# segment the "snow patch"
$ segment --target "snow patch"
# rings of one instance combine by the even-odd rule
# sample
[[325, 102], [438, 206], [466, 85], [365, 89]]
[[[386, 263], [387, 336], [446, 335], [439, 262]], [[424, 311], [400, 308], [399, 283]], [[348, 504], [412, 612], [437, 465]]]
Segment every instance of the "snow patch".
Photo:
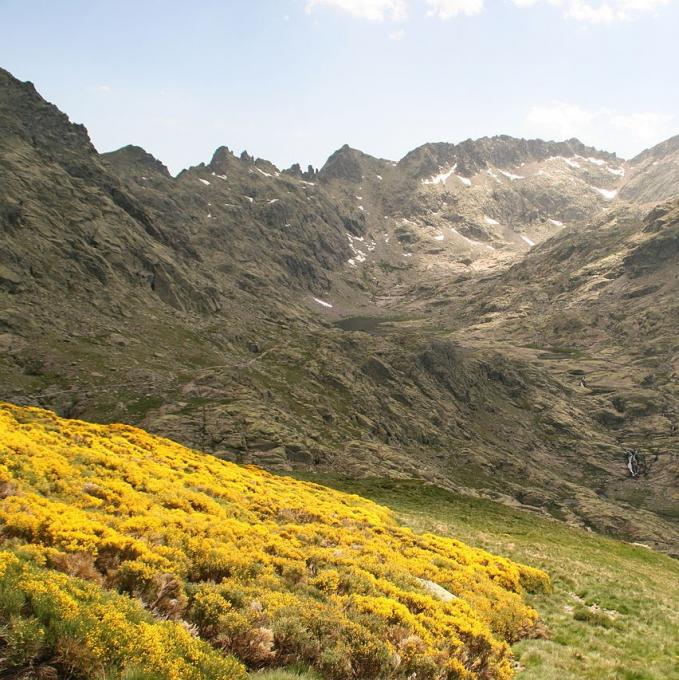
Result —
[[537, 244], [535, 242], [530, 239], [530, 238], [522, 234], [521, 237], [524, 241], [526, 243], [531, 247], [533, 247]]
[[[256, 170], [261, 174], [266, 177], [272, 177], [275, 176], [262, 170], [258, 167], [255, 167]], [[279, 173], [276, 173], [276, 175], [277, 177]]]
[[524, 176], [514, 174], [510, 172], [502, 170], [499, 170], [500, 173], [512, 181], [521, 180], [519, 179], [524, 179]]
[[591, 186], [591, 188], [598, 192], [604, 199], [609, 200], [613, 200], [617, 196], [618, 192], [617, 190], [609, 190]]
[[606, 165], [606, 161], [592, 157], [590, 157], [585, 160], [597, 166], [601, 167], [605, 165]]
[[472, 185], [471, 179], [457, 175], [457, 177], [464, 185], [468, 187]]
[[444, 240], [444, 236], [443, 234], [439, 234], [435, 236], [435, 240], [438, 241], [442, 241]]
[[609, 166], [606, 166], [606, 170], [610, 173], [617, 176], [622, 177], [626, 176], [625, 175], [625, 171], [624, 167], [621, 166], [617, 168], [613, 168]]
[[448, 170], [443, 172], [428, 179], [423, 179], [422, 183], [426, 185], [430, 185], [445, 184], [448, 179], [455, 173], [457, 167], [457, 163], [453, 167]]
[[376, 178], [380, 181], [384, 180], [382, 176], [378, 174], [377, 176], [376, 174]]
[[205, 185], [208, 186], [210, 185], [210, 182], [207, 180], [200, 178], [199, 177], [199, 181]]
[[333, 305], [329, 303], [315, 297], [314, 296], [313, 300], [320, 305], [327, 308], [333, 308]]
[[243, 197], [248, 200], [250, 203], [254, 203], [254, 198], [246, 195]]
[[280, 200], [277, 198], [275, 198], [268, 201], [269, 204], [274, 204], [278, 202]]
[[564, 223], [560, 221], [549, 218], [548, 221], [549, 222], [553, 225], [557, 227], [563, 227], [564, 225]]
[[484, 216], [484, 220], [486, 224], [491, 225], [497, 225], [500, 223], [499, 222], [493, 219], [488, 216]]
[[[350, 248], [355, 256], [348, 260], [348, 263], [354, 267], [358, 263], [366, 261], [367, 257], [364, 251], [358, 248], [354, 244], [355, 241], [362, 243], [364, 242], [364, 237], [358, 237], [351, 234], [347, 233]], [[374, 250], [375, 242], [372, 240], [367, 249], [370, 251]]]

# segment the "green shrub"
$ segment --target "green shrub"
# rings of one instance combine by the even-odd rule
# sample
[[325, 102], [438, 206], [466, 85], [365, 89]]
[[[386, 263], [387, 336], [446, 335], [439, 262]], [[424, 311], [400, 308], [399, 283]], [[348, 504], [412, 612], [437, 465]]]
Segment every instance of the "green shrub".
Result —
[[592, 609], [588, 607], [581, 606], [575, 609], [573, 616], [575, 620], [607, 628], [611, 628], [616, 626], [616, 622], [607, 614], [599, 610]]

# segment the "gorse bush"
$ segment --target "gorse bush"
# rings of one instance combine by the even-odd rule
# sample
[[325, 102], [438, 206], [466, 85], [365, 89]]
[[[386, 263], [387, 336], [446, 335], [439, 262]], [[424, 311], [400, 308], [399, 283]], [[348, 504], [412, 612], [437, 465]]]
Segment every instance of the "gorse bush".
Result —
[[[431, 534], [419, 535], [397, 525], [388, 510], [358, 497], [221, 461], [131, 427], [116, 425], [102, 426], [60, 419], [47, 411], [0, 405], [0, 587], [0, 672], [50, 666], [68, 677], [202, 679], [243, 677], [244, 670], [234, 657], [251, 669], [307, 664], [323, 678], [500, 679], [513, 677], [508, 643], [530, 635], [538, 616], [522, 600], [523, 589], [539, 590], [550, 587], [545, 573]], [[441, 586], [454, 596], [443, 602], [427, 584]]]
[[34, 551], [25, 552], [20, 548], [15, 551], [0, 551], [0, 609], [4, 623], [0, 624], [1, 667], [5, 670], [28, 669], [42, 666], [61, 671], [64, 677], [87, 678], [152, 678], [156, 680], [216, 680], [245, 678], [245, 672], [241, 664], [234, 659], [220, 654], [208, 644], [194, 637], [185, 626], [175, 622], [155, 620], [138, 602], [90, 583], [41, 567]]

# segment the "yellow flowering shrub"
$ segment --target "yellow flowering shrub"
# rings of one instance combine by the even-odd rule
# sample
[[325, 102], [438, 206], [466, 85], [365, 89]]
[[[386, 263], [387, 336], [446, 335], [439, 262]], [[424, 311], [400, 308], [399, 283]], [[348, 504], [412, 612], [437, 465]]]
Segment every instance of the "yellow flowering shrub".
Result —
[[[51, 660], [78, 678], [86, 667], [108, 677], [124, 677], [125, 668], [142, 668], [163, 679], [240, 678], [243, 672], [232, 655], [251, 669], [305, 662], [329, 680], [356, 678], [464, 679], [504, 680], [513, 676], [509, 643], [530, 634], [538, 615], [523, 600], [523, 591], [549, 589], [547, 574], [446, 538], [413, 532], [398, 525], [388, 510], [356, 496], [218, 460], [125, 425], [96, 425], [62, 419], [44, 410], [0, 404], [0, 507], [0, 616], [13, 623], [0, 627], [0, 667], [11, 658], [15, 667]], [[26, 654], [15, 653], [16, 641], [26, 638]], [[441, 600], [435, 588], [447, 589], [451, 596]]]

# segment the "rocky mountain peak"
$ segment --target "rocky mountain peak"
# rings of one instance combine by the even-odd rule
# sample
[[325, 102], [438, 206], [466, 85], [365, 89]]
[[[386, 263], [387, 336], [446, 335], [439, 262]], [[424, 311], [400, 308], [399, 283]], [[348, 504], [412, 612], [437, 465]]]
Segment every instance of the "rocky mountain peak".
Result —
[[364, 175], [369, 170], [378, 170], [390, 162], [381, 160], [364, 153], [345, 144], [330, 156], [323, 167], [319, 172], [319, 178], [326, 180], [342, 180], [354, 183], [360, 183]]
[[427, 177], [446, 167], [456, 165], [461, 174], [472, 175], [491, 166], [502, 168], [515, 167], [525, 163], [544, 160], [555, 156], [571, 157], [576, 156], [591, 157], [607, 161], [617, 161], [617, 156], [613, 153], [603, 152], [585, 145], [576, 139], [559, 142], [517, 138], [505, 135], [472, 139], [468, 139], [458, 144], [446, 143], [430, 143], [422, 145], [409, 153], [399, 162], [399, 166], [416, 178]]
[[131, 171], [141, 176], [148, 175], [159, 174], [168, 178], [171, 177], [170, 173], [167, 167], [159, 160], [139, 146], [132, 145], [128, 145], [115, 151], [101, 154], [102, 158], [110, 165], [114, 167], [122, 174]]
[[57, 160], [65, 164], [67, 168], [74, 163], [74, 156], [80, 156], [84, 153], [94, 156], [96, 151], [84, 126], [72, 123], [67, 116], [55, 106], [42, 98], [31, 82], [21, 82], [5, 70], [0, 69], [0, 135], [6, 139], [14, 137], [29, 143], [46, 161]]
[[234, 162], [238, 162], [236, 157], [232, 151], [226, 146], [221, 146], [216, 149], [210, 162], [207, 167], [208, 169], [217, 173], [221, 173], [226, 174]]

